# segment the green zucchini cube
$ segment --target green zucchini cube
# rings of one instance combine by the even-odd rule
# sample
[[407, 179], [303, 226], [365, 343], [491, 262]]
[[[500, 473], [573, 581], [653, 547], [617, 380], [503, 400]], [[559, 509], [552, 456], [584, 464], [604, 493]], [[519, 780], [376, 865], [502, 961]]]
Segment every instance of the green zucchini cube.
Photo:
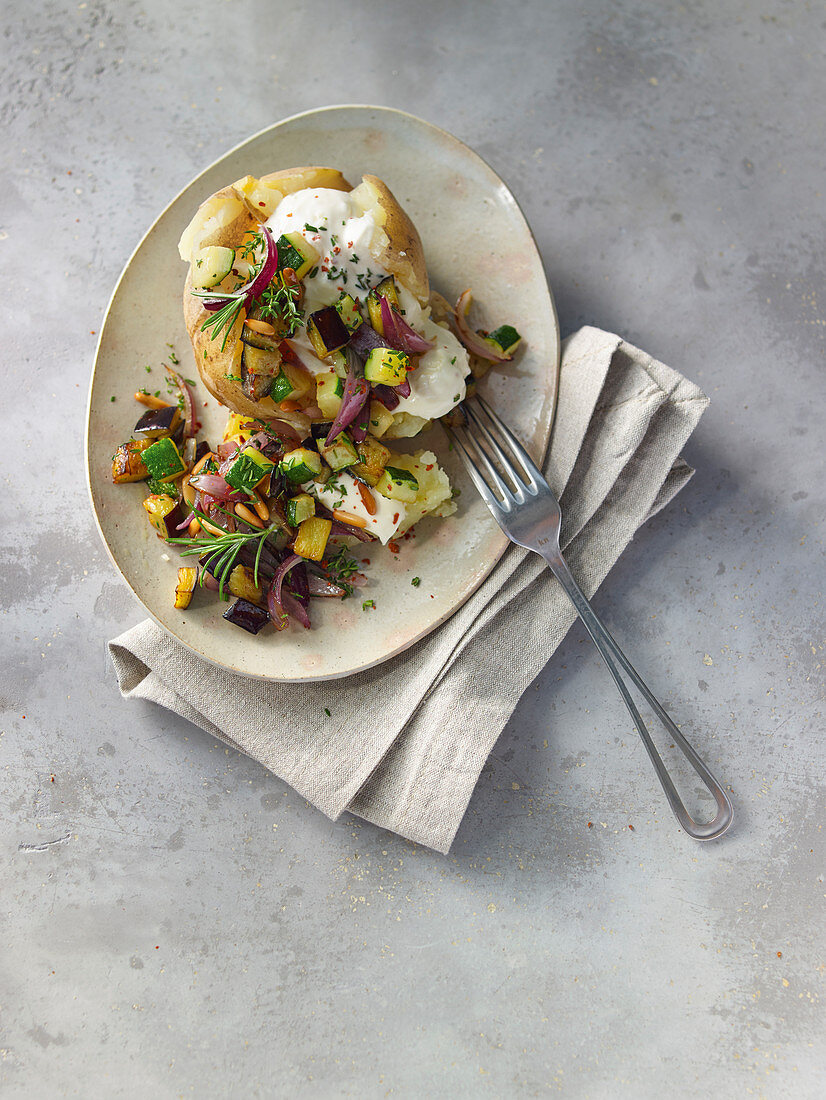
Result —
[[299, 447], [284, 455], [278, 467], [280, 473], [292, 484], [301, 484], [312, 479], [321, 473], [322, 461], [318, 453], [307, 448]]
[[349, 332], [353, 334], [363, 323], [363, 318], [358, 305], [351, 295], [344, 292], [335, 304], [335, 308]]
[[405, 381], [410, 361], [409, 356], [402, 352], [389, 348], [375, 348], [371, 350], [365, 365], [364, 374], [366, 379], [371, 382], [385, 384], [391, 386], [399, 385]]
[[403, 502], [411, 502], [416, 499], [419, 489], [418, 481], [413, 474], [406, 470], [388, 465], [377, 483], [375, 487], [376, 491], [387, 498]]
[[326, 463], [334, 470], [342, 469], [358, 462], [358, 454], [355, 446], [346, 434], [341, 433], [329, 447], [319, 440], [320, 451]]
[[302, 493], [287, 501], [286, 508], [286, 516], [289, 524], [294, 527], [298, 527], [303, 521], [315, 515], [315, 499], [310, 495], [306, 493]]
[[282, 368], [273, 380], [270, 389], [270, 397], [275, 403], [279, 403], [292, 397], [295, 392], [292, 383], [285, 373]]
[[170, 437], [165, 437], [145, 449], [142, 454], [143, 461], [151, 477], [159, 481], [170, 481], [186, 472], [186, 465], [183, 460], [174, 441]]
[[256, 448], [248, 447], [239, 453], [227, 470], [224, 476], [228, 484], [235, 490], [252, 491], [276, 465]]
[[276, 245], [278, 252], [278, 264], [279, 270], [290, 268], [295, 271], [296, 276], [300, 281], [320, 259], [320, 255], [316, 249], [304, 239], [300, 233], [293, 232], [282, 236], [277, 240]]
[[496, 350], [507, 356], [511, 357], [520, 343], [522, 338], [515, 328], [509, 325], [504, 325], [482, 337], [488, 343]]
[[344, 387], [344, 381], [333, 371], [316, 376], [317, 404], [324, 418], [332, 420], [338, 415], [341, 405]]

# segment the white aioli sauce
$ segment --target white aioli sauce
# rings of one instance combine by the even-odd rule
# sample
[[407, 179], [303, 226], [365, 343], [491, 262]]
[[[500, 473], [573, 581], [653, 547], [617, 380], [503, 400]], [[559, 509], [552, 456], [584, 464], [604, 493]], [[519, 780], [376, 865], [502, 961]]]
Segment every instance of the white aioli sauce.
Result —
[[335, 515], [339, 510], [367, 520], [365, 530], [377, 537], [384, 545], [389, 541], [402, 524], [407, 514], [405, 506], [402, 502], [391, 500], [371, 489], [376, 508], [376, 515], [370, 515], [364, 504], [355, 479], [344, 471], [339, 471], [329, 480], [337, 487], [329, 488], [311, 481], [302, 485], [302, 490], [313, 495]]
[[[344, 292], [361, 299], [388, 274], [372, 257], [371, 248], [377, 229], [371, 212], [361, 213], [347, 192], [324, 188], [308, 188], [284, 197], [267, 223], [277, 240], [282, 234], [297, 232], [321, 254], [314, 271], [303, 278], [305, 292], [302, 307], [306, 317], [315, 311], [334, 304]], [[411, 396], [401, 399], [396, 410], [432, 420], [450, 411], [465, 395], [465, 375], [470, 371], [466, 350], [451, 332], [431, 321], [429, 307], [423, 309], [413, 295], [397, 283], [401, 305], [406, 323], [437, 346], [419, 358], [417, 369], [409, 374]], [[303, 324], [289, 341], [305, 367], [315, 375], [329, 371], [330, 365], [316, 357]]]

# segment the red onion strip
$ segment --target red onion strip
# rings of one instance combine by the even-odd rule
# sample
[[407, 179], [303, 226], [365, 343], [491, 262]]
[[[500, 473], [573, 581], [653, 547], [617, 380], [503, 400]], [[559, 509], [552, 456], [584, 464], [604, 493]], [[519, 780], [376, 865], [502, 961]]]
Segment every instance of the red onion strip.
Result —
[[246, 500], [246, 494], [241, 491], [233, 489], [222, 476], [214, 474], [199, 474], [189, 480], [192, 486], [208, 496], [218, 500], [236, 502]]
[[278, 264], [278, 251], [271, 231], [267, 226], [262, 226], [267, 251], [261, 269], [249, 283], [233, 292], [214, 297], [203, 297], [203, 307], [209, 311], [214, 312], [221, 308], [230, 300], [244, 300], [248, 306], [251, 300], [261, 295], [271, 281], [276, 272]]
[[508, 356], [496, 351], [491, 345], [485, 342], [481, 336], [469, 327], [466, 318], [470, 308], [472, 297], [471, 291], [467, 289], [459, 298], [454, 309], [454, 320], [459, 337], [467, 350], [481, 358], [494, 363], [509, 361], [512, 357]]
[[392, 308], [388, 299], [382, 295], [380, 300], [382, 321], [385, 337], [395, 349], [416, 355], [423, 354], [436, 346], [414, 331], [404, 320], [399, 313]]

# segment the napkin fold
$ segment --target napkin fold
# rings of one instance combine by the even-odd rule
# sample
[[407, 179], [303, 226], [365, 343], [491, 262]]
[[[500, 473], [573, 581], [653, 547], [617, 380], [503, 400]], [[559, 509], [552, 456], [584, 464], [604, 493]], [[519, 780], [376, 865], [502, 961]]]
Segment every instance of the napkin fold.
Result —
[[[346, 811], [442, 852], [448, 852], [484, 764], [524, 690], [546, 664], [577, 616], [567, 597], [540, 557], [512, 545], [473, 596], [440, 628], [391, 661], [344, 679], [313, 684], [273, 684], [245, 679], [204, 662], [148, 620], [108, 643], [122, 695], [157, 702], [264, 765], [332, 819]], [[563, 342], [557, 421], [543, 470], [563, 509], [562, 545], [569, 565], [586, 595], [591, 597], [639, 527], [669, 502], [694, 473], [679, 455], [709, 401], [696, 385], [615, 335], [586, 326]]]

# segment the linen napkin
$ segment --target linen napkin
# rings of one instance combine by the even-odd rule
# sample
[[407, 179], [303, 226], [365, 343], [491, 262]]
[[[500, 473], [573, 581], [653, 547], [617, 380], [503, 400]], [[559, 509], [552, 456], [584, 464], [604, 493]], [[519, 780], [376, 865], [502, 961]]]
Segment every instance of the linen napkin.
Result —
[[[346, 811], [444, 853], [449, 849], [486, 760], [524, 690], [546, 664], [576, 618], [572, 605], [540, 557], [511, 545], [475, 594], [440, 628], [388, 663], [337, 681], [295, 685], [252, 681], [216, 668], [193, 655], [149, 620], [108, 643], [122, 694], [160, 704], [260, 762], [332, 819]], [[678, 455], [709, 401], [693, 383], [615, 335], [587, 326], [564, 341], [556, 424], [543, 470], [563, 509], [562, 545], [570, 568], [590, 598], [642, 523], [666, 505], [694, 473]]]

